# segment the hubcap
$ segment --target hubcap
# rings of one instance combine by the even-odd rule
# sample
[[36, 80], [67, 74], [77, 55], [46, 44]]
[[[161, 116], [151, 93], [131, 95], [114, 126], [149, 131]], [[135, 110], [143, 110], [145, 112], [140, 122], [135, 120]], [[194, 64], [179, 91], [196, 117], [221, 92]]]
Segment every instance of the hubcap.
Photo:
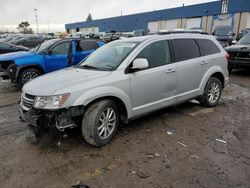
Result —
[[33, 79], [34, 79], [40, 75], [38, 73], [33, 71], [28, 71], [30, 72], [26, 72], [22, 77], [22, 83], [24, 84], [28, 82]]
[[210, 85], [208, 92], [208, 99], [210, 103], [214, 103], [217, 102], [218, 99], [220, 94], [220, 88], [218, 83], [214, 82]]
[[98, 133], [99, 137], [103, 139], [107, 139], [113, 132], [115, 128], [116, 120], [116, 116], [115, 111], [111, 108], [106, 108], [101, 114], [99, 118], [99, 126], [97, 128]]

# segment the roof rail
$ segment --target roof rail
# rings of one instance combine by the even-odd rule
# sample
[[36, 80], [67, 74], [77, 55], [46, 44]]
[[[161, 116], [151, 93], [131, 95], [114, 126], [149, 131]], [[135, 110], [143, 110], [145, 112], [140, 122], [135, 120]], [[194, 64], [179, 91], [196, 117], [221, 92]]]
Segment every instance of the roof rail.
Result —
[[172, 34], [177, 34], [188, 33], [195, 34], [199, 34], [210, 35], [206, 32], [197, 31], [193, 30], [195, 31], [189, 30], [184, 30], [182, 31], [170, 31], [158, 32], [159, 35]]

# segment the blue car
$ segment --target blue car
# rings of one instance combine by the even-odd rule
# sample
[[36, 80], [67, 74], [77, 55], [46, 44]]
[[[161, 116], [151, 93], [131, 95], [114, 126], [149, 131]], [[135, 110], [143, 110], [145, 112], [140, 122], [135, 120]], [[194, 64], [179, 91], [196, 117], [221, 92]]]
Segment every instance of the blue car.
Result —
[[0, 56], [0, 77], [3, 77], [3, 79], [8, 79], [10, 78], [13, 83], [16, 83], [20, 86], [33, 79], [41, 75], [54, 71], [72, 66], [77, 64], [98, 48], [105, 43], [93, 40], [78, 39], [53, 39], [45, 42], [28, 52], [18, 52], [5, 54]]

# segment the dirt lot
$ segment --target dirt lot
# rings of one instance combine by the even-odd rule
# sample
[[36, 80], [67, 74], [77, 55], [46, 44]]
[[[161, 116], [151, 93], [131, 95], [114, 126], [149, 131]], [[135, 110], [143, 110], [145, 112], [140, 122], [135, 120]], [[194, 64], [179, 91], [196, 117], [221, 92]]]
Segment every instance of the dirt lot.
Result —
[[83, 140], [78, 129], [73, 130], [65, 134], [57, 132], [51, 132], [41, 140], [35, 139], [24, 123], [20, 122], [18, 116], [17, 103], [20, 93], [6, 83], [1, 83], [0, 93], [0, 188], [33, 187], [53, 187], [68, 188], [76, 184], [85, 184], [92, 188], [97, 187], [115, 188], [120, 187], [192, 187], [250, 187], [250, 71], [238, 71], [231, 75], [230, 85], [225, 90], [220, 105], [215, 108], [204, 108], [193, 102], [189, 102], [178, 106], [169, 108], [132, 122], [128, 125], [120, 129], [112, 143], [102, 148], [94, 148], [86, 144]]

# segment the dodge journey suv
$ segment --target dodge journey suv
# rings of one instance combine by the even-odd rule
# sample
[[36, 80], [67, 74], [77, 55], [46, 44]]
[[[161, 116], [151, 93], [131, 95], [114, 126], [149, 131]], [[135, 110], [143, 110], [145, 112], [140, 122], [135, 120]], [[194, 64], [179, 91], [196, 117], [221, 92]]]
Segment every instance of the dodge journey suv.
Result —
[[102, 146], [110, 142], [121, 123], [126, 123], [135, 118], [165, 107], [183, 102], [192, 99], [197, 99], [201, 105], [212, 107], [217, 105], [221, 97], [222, 91], [228, 81], [227, 61], [228, 55], [213, 36], [201, 34], [189, 34], [185, 33], [173, 34], [169, 34], [138, 37], [123, 39], [112, 42], [98, 49], [76, 66], [57, 71], [37, 78], [24, 85], [22, 92], [20, 103], [20, 117], [26, 122], [36, 135], [40, 137], [50, 129], [56, 128], [61, 131], [78, 126], [80, 126], [82, 135], [86, 142], [97, 147]]

